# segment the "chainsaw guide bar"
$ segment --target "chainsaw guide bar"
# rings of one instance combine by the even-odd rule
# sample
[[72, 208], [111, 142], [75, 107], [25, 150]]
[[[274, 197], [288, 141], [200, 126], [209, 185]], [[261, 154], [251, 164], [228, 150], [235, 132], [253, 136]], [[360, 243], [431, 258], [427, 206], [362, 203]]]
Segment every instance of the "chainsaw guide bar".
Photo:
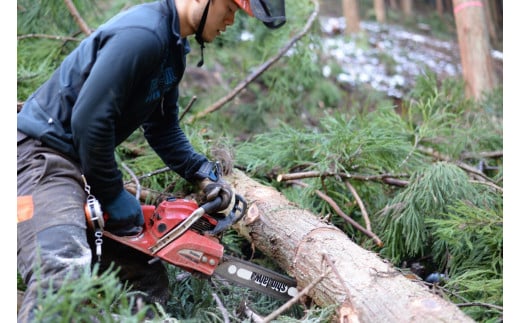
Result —
[[216, 275], [226, 280], [262, 293], [268, 295], [284, 300], [291, 299], [298, 294], [297, 283], [294, 279], [248, 261], [226, 255], [224, 255], [221, 264], [215, 270]]

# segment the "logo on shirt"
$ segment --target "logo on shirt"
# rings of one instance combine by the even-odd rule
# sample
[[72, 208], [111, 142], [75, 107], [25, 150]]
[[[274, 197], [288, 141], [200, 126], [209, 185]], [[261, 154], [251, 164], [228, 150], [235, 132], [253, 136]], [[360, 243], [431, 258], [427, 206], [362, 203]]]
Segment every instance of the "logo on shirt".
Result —
[[167, 67], [162, 73], [159, 77], [155, 78], [150, 81], [150, 86], [147, 97], [146, 96], [145, 102], [148, 103], [152, 102], [161, 98], [162, 94], [170, 90], [175, 83], [176, 83], [177, 79], [174, 74], [172, 67]]

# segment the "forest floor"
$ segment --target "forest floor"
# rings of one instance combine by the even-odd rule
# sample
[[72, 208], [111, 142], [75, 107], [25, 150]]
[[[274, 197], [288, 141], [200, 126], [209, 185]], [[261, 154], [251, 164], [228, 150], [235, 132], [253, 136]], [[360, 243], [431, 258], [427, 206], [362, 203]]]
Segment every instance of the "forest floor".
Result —
[[[462, 73], [459, 50], [455, 33], [447, 40], [433, 36], [432, 27], [425, 23], [418, 23], [412, 29], [405, 26], [389, 23], [381, 24], [374, 21], [361, 20], [361, 34], [345, 38], [346, 21], [341, 15], [337, 1], [321, 0], [320, 5], [319, 19], [323, 35], [322, 42], [324, 49], [326, 63], [323, 68], [323, 75], [330, 78], [334, 77], [337, 82], [345, 84], [350, 87], [355, 87], [364, 84], [368, 84], [374, 89], [385, 93], [390, 97], [397, 99], [402, 99], [409, 89], [413, 88], [416, 78], [426, 70], [431, 70], [438, 76], [439, 80], [449, 77], [460, 77]], [[497, 76], [502, 83], [503, 58], [502, 51], [492, 50]], [[414, 8], [418, 15], [427, 13], [426, 10], [435, 10], [426, 6]], [[340, 73], [331, 74], [331, 65], [340, 65]]]
[[[396, 13], [388, 14], [388, 23], [381, 24], [372, 19], [361, 19], [361, 33], [354, 35], [345, 34], [346, 21], [342, 15], [341, 2], [330, 0], [319, 0], [318, 22], [321, 32], [321, 51], [320, 61], [323, 77], [334, 82], [350, 92], [368, 88], [382, 93], [399, 104], [414, 87], [417, 77], [427, 71], [431, 71], [436, 74], [439, 81], [448, 78], [462, 78], [462, 69], [455, 25], [450, 16], [433, 19], [424, 17], [431, 17], [434, 9], [424, 4], [415, 8], [417, 14], [414, 20], [422, 23], [414, 23], [399, 20]], [[188, 67], [188, 74], [182, 86], [208, 88], [217, 83], [222, 84], [222, 79], [213, 77], [214, 72], [201, 69]], [[498, 50], [492, 50], [491, 54], [495, 65], [496, 74], [500, 84], [502, 83], [503, 69], [503, 53]], [[438, 32], [439, 24], [443, 25], [442, 32]], [[435, 35], [442, 34], [442, 39]]]

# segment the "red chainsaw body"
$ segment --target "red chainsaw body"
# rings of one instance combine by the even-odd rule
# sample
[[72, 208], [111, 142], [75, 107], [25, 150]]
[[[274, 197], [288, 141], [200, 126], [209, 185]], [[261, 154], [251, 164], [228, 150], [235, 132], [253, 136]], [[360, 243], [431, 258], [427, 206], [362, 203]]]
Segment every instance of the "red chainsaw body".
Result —
[[[162, 202], [156, 207], [152, 205], [143, 205], [142, 208], [145, 220], [143, 230], [140, 234], [133, 236], [117, 236], [105, 231], [104, 234], [110, 238], [118, 241], [151, 256], [158, 257], [163, 260], [190, 272], [199, 272], [208, 275], [212, 275], [215, 269], [219, 264], [223, 256], [224, 248], [217, 238], [209, 235], [205, 235], [191, 228], [159, 250], [154, 253], [150, 250], [159, 240], [193, 213], [199, 207], [195, 200], [179, 199], [170, 199]], [[202, 218], [206, 221], [214, 225], [217, 221], [206, 213]]]

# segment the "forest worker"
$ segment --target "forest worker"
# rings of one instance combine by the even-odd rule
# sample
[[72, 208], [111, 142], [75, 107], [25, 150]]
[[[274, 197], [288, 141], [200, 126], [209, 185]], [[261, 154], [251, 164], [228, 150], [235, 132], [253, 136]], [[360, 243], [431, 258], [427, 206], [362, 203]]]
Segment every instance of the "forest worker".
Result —
[[[17, 117], [17, 193], [18, 197], [17, 268], [27, 286], [18, 321], [31, 321], [39, 289], [58, 288], [65, 278], [77, 278], [98, 259], [89, 242], [94, 239], [88, 231], [85, 217], [86, 183], [108, 217], [105, 229], [119, 235], [132, 235], [139, 231], [144, 222], [139, 200], [124, 189], [121, 172], [117, 166], [114, 152], [116, 147], [138, 128], [142, 127], [147, 142], [170, 169], [191, 183], [199, 186], [209, 200], [221, 195], [222, 201], [219, 210], [226, 210], [234, 197], [234, 191], [224, 179], [210, 180], [216, 164], [200, 153], [196, 152], [179, 126], [178, 113], [178, 86], [185, 70], [186, 56], [190, 50], [188, 36], [193, 35], [203, 51], [205, 42], [211, 42], [229, 26], [233, 24], [236, 11], [241, 9], [262, 21], [268, 28], [278, 28], [285, 23], [284, 0], [162, 0], [137, 5], [113, 17], [80, 43], [64, 60], [50, 78], [27, 99]], [[169, 298], [168, 280], [165, 268], [160, 262], [148, 263], [149, 257], [103, 239], [102, 262], [106, 265], [111, 260], [121, 267], [120, 278], [131, 283], [133, 288], [146, 293], [145, 302], [152, 304], [156, 302], [164, 306]]]

